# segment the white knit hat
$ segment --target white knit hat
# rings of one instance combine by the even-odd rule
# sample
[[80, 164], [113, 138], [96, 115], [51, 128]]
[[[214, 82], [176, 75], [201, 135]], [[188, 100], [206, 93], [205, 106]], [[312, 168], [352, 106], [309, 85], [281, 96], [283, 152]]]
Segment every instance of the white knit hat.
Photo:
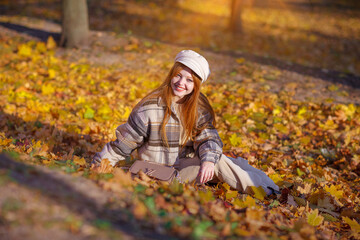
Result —
[[182, 51], [178, 53], [175, 59], [175, 62], [179, 62], [183, 64], [188, 67], [201, 78], [202, 82], [206, 81], [210, 74], [210, 70], [209, 65], [206, 59], [202, 56], [194, 51], [190, 50], [182, 50]]

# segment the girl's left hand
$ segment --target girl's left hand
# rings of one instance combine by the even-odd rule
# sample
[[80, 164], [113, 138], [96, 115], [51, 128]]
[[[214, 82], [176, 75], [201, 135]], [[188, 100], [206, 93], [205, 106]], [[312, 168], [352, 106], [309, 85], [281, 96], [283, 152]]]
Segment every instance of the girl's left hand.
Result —
[[213, 178], [214, 174], [215, 163], [206, 161], [201, 164], [201, 166], [199, 172], [200, 183], [202, 184], [207, 182]]

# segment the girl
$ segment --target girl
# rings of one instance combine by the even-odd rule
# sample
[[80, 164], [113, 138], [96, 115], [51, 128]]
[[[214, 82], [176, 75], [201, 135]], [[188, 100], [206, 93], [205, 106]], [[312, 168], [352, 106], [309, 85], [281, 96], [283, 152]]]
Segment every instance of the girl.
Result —
[[212, 179], [228, 183], [232, 187], [245, 193], [250, 186], [262, 186], [268, 195], [279, 188], [265, 173], [251, 166], [242, 158], [229, 158], [222, 154], [222, 142], [215, 127], [215, 117], [214, 112], [207, 99], [200, 91], [201, 86], [207, 79], [210, 73], [208, 62], [203, 56], [191, 50], [184, 50], [177, 54], [174, 64], [165, 80], [160, 87], [149, 94], [136, 105], [125, 124], [120, 125], [116, 130], [116, 140], [106, 144], [101, 152], [96, 153], [93, 159], [93, 164], [98, 164], [104, 159], [108, 159], [113, 166], [119, 161], [123, 160], [131, 154], [133, 150], [137, 148], [139, 158], [146, 161], [150, 161], [173, 167], [179, 171], [179, 176], [182, 181], [205, 183]]

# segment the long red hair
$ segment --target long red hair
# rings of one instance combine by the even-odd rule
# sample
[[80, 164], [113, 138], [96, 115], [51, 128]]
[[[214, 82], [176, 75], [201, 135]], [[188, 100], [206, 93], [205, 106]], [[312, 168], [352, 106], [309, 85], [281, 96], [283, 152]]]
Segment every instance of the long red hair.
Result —
[[[199, 110], [203, 110], [210, 113], [212, 118], [211, 124], [215, 127], [215, 115], [213, 110], [207, 98], [200, 91], [201, 85], [201, 81], [199, 77], [191, 70], [191, 74], [194, 82], [194, 88], [192, 92], [181, 99], [179, 103], [179, 108], [181, 119], [180, 119], [183, 129], [185, 142], [182, 143], [183, 146], [186, 142], [186, 140], [193, 140], [203, 129], [207, 127], [207, 124], [201, 126], [197, 126], [197, 123], [199, 115]], [[187, 67], [181, 63], [176, 62], [171, 69], [168, 74], [164, 82], [156, 89], [147, 95], [143, 100], [161, 97], [162, 100], [166, 107], [165, 110], [164, 118], [161, 125], [161, 136], [165, 146], [168, 146], [168, 140], [166, 134], [166, 129], [165, 127], [171, 115], [171, 106], [173, 99], [173, 92], [171, 86], [171, 82], [172, 78], [178, 74], [182, 70]]]

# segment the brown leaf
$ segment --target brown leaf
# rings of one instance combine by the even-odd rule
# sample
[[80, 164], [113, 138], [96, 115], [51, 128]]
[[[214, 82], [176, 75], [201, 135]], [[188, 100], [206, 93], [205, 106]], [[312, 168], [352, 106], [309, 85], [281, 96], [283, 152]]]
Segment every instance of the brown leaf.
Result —
[[207, 205], [209, 208], [209, 216], [213, 218], [215, 222], [221, 222], [225, 221], [226, 216], [227, 212], [226, 208], [223, 205], [221, 201], [217, 201], [215, 202], [211, 202]]
[[108, 159], [103, 159], [100, 164], [100, 165], [97, 166], [97, 165], [92, 164], [91, 168], [90, 168], [93, 172], [100, 173], [111, 173], [113, 169], [113, 168], [110, 163]]
[[147, 211], [148, 211], [145, 205], [140, 201], [136, 201], [133, 203], [132, 212], [134, 214], [135, 218], [139, 220], [143, 220], [146, 216], [147, 215]]

